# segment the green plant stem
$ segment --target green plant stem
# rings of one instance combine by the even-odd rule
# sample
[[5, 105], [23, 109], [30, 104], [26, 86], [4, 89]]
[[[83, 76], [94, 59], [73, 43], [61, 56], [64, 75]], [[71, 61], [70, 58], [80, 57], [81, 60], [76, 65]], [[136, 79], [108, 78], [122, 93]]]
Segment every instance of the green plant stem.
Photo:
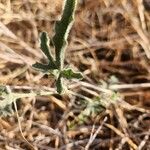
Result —
[[54, 93], [50, 92], [46, 91], [47, 92], [43, 91], [39, 91], [41, 92], [37, 92], [25, 93], [10, 93], [6, 94], [6, 93], [1, 95], [2, 98], [4, 98], [4, 100], [0, 101], [0, 109], [2, 109], [6, 107], [7, 105], [11, 105], [12, 103], [18, 99], [23, 98], [29, 97], [44, 96], [52, 95]]

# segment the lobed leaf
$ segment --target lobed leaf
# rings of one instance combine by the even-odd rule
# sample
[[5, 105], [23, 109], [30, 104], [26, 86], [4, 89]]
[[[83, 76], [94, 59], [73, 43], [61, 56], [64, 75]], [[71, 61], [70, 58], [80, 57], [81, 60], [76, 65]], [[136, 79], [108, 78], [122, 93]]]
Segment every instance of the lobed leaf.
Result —
[[36, 63], [32, 65], [34, 68], [40, 70], [42, 72], [46, 72], [50, 69], [48, 64], [44, 64], [36, 62]]
[[74, 79], [72, 78], [78, 79], [82, 79], [83, 77], [82, 73], [78, 72], [76, 72], [70, 68], [66, 69], [65, 69], [61, 72], [62, 76], [63, 77], [67, 79]]
[[40, 47], [43, 52], [47, 57], [50, 63], [51, 64], [55, 66], [54, 60], [50, 50], [49, 43], [50, 45], [50, 41], [47, 33], [46, 32], [42, 32], [40, 38]]
[[74, 18], [74, 14], [77, 2], [77, 0], [66, 0], [65, 3], [65, 4], [61, 20], [56, 22], [55, 27], [55, 34], [53, 38], [53, 41], [55, 48], [56, 59], [57, 67], [61, 69], [63, 68], [64, 56], [65, 51], [67, 44], [67, 42], [68, 34], [72, 26]]

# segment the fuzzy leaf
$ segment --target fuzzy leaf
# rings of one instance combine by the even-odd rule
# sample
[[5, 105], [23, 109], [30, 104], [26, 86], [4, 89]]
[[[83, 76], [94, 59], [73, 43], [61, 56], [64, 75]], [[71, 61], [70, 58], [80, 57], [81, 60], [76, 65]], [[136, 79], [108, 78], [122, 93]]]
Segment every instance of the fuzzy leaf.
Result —
[[40, 47], [43, 52], [47, 57], [50, 63], [50, 64], [55, 65], [53, 57], [51, 53], [50, 48], [49, 46], [50, 42], [48, 35], [46, 32], [42, 32], [40, 38]]
[[65, 69], [61, 72], [62, 76], [63, 77], [67, 79], [74, 79], [72, 78], [78, 79], [82, 79], [83, 77], [83, 75], [79, 72], [74, 72], [74, 69], [73, 71], [70, 67], [69, 69]]
[[55, 34], [53, 38], [53, 42], [55, 47], [56, 59], [57, 66], [60, 70], [61, 69], [63, 68], [64, 58], [65, 51], [67, 44], [67, 42], [68, 34], [72, 26], [74, 18], [74, 14], [77, 3], [77, 0], [66, 0], [65, 3], [65, 4], [61, 20], [56, 22], [55, 29]]
[[32, 65], [34, 68], [39, 70], [43, 72], [46, 72], [50, 69], [48, 64], [45, 64], [39, 63], [38, 62]]
[[11, 116], [12, 115], [14, 111], [13, 110], [12, 105], [6, 105], [6, 107], [2, 109], [0, 109], [0, 116], [4, 117]]

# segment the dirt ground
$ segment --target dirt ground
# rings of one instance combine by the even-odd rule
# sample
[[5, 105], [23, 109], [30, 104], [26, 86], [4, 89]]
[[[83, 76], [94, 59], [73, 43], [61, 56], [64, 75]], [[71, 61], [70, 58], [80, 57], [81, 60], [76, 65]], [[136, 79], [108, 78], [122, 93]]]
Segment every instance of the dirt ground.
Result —
[[[81, 81], [71, 80], [73, 81], [67, 81], [68, 91], [63, 95], [56, 94], [54, 79], [44, 74], [33, 69], [32, 66], [36, 61], [41, 62], [45, 62], [44, 56], [39, 47], [39, 36], [42, 31], [47, 31], [51, 38], [54, 34], [54, 29], [55, 21], [59, 19], [61, 14], [62, 0], [0, 0], [0, 85], [9, 87], [13, 92], [22, 93], [28, 93], [40, 91], [47, 91], [55, 93], [48, 96], [42, 96], [23, 98], [17, 101], [17, 105], [18, 113], [15, 109], [15, 106], [11, 106], [14, 111], [10, 116], [1, 116], [0, 121], [0, 150], [66, 150], [150, 150], [150, 0], [80, 0], [77, 9], [75, 17], [75, 21], [70, 33], [68, 41], [68, 47], [65, 56], [65, 66], [70, 66], [76, 70], [82, 72], [84, 77]], [[55, 48], [51, 46], [53, 53]]]

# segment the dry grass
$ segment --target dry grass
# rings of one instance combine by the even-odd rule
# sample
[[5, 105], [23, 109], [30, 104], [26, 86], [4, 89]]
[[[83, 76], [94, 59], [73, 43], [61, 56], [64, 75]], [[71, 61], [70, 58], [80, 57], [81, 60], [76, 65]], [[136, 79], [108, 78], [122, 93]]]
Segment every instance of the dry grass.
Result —
[[[110, 150], [132, 150], [136, 149], [141, 150], [150, 150], [150, 142], [149, 138], [150, 134], [150, 66], [150, 1], [148, 0], [90, 0], [81, 0], [76, 15], [76, 19], [69, 38], [69, 46], [67, 50], [65, 64], [70, 65], [84, 74], [84, 79], [82, 82], [76, 81], [69, 82], [70, 93], [63, 96], [54, 95], [47, 97], [25, 98], [17, 104], [20, 118], [23, 135], [33, 146], [36, 150], [71, 149], [90, 149], [95, 150], [99, 149]], [[38, 91], [39, 89], [51, 91], [55, 91], [54, 86], [54, 80], [48, 78], [42, 74], [33, 70], [32, 65], [36, 61], [44, 61], [43, 55], [39, 49], [39, 33], [44, 30], [48, 32], [51, 37], [53, 35], [54, 25], [55, 21], [60, 17], [62, 0], [57, 1], [53, 0], [22, 0], [24, 1], [17, 0], [13, 1], [9, 0], [0, 0], [0, 84], [7, 85], [14, 91], [21, 92]], [[109, 89], [116, 91], [122, 94], [122, 98], [116, 103], [94, 117], [88, 118], [84, 124], [78, 125], [73, 129], [69, 129], [68, 124], [77, 117], [84, 107], [81, 103], [84, 99], [93, 99], [108, 90], [100, 86], [102, 80], [106, 82]], [[23, 138], [20, 132], [17, 120], [17, 114], [15, 113], [9, 118], [0, 117], [0, 150], [27, 150], [32, 148]], [[119, 80], [115, 83], [110, 80], [111, 76], [114, 76]]]

